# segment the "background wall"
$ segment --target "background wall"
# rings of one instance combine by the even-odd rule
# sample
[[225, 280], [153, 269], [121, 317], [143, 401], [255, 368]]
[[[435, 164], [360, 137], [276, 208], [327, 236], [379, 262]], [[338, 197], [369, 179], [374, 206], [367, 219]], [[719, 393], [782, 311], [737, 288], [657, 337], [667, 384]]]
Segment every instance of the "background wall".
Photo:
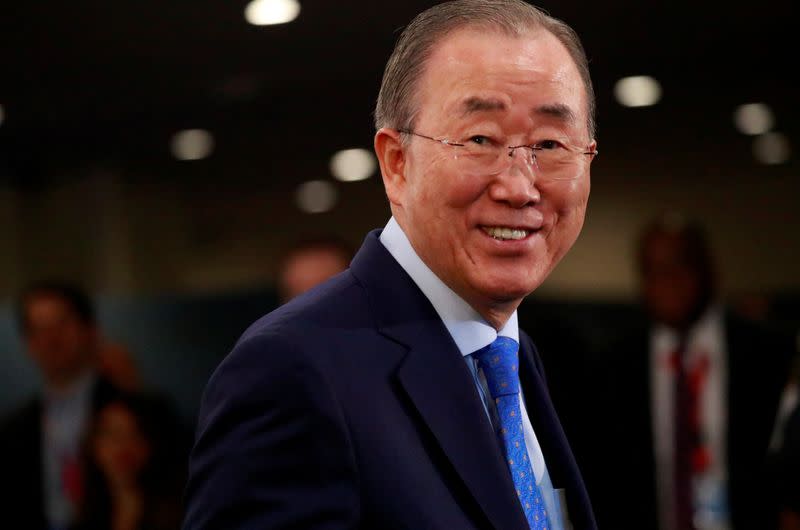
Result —
[[[64, 278], [85, 285], [99, 300], [101, 321], [110, 337], [130, 347], [148, 384], [168, 389], [188, 417], [211, 370], [249, 322], [276, 305], [272, 291], [276, 260], [291, 242], [308, 235], [335, 234], [358, 246], [369, 229], [383, 226], [390, 215], [378, 173], [357, 183], [334, 180], [330, 168], [331, 155], [344, 148], [372, 149], [372, 112], [384, 65], [401, 27], [435, 1], [303, 0], [299, 18], [287, 25], [249, 25], [242, 14], [247, 2], [203, 0], [190, 2], [77, 0], [70, 2], [13, 2], [0, 21], [0, 49], [9, 51], [0, 60], [0, 410], [36, 387], [35, 375], [17, 341], [10, 305], [16, 292], [29, 282], [46, 277]], [[636, 298], [634, 239], [644, 224], [663, 210], [679, 211], [706, 224], [712, 240], [726, 297], [767, 296], [790, 326], [799, 325], [800, 272], [800, 156], [800, 108], [791, 65], [795, 63], [796, 8], [790, 0], [729, 3], [721, 11], [715, 3], [545, 0], [540, 5], [578, 30], [588, 54], [597, 97], [600, 154], [593, 164], [592, 194], [584, 231], [572, 251], [523, 309], [535, 318], [553, 313], [565, 321], [595, 322], [599, 341], [627, 320]], [[786, 153], [776, 164], [761, 164], [752, 155], [761, 136], [746, 136], [734, 128], [734, 112], [740, 105], [759, 101], [772, 109], [768, 133], [781, 133]], [[650, 75], [659, 81], [663, 96], [654, 107], [624, 108], [614, 95], [618, 80], [629, 75]], [[338, 193], [338, 202], [326, 213], [308, 214], [297, 207], [296, 192], [308, 180], [323, 180]], [[200, 160], [178, 160], [170, 147], [178, 130], [203, 128], [213, 137], [213, 149]]]
[[[330, 212], [308, 216], [296, 207], [291, 187], [275, 183], [269, 173], [254, 181], [236, 180], [234, 167], [227, 170], [212, 187], [191, 181], [132, 177], [105, 170], [93, 170], [38, 192], [5, 190], [0, 195], [0, 246], [4, 253], [0, 265], [0, 298], [8, 298], [25, 282], [52, 275], [77, 279], [96, 292], [109, 294], [219, 292], [234, 289], [271, 286], [277, 256], [293, 239], [331, 231], [359, 245], [366, 231], [383, 225], [390, 214], [378, 175], [363, 182], [339, 183], [341, 202]], [[726, 293], [800, 291], [800, 210], [796, 205], [800, 192], [800, 179], [753, 166], [734, 167], [735, 154], [716, 160], [713, 153], [693, 167], [663, 166], [656, 160], [622, 160], [629, 152], [600, 137], [601, 154], [595, 163], [589, 210], [581, 238], [540, 291], [547, 296], [592, 299], [632, 300], [636, 292], [633, 249], [638, 230], [658, 212], [671, 209], [700, 220], [709, 228]]]

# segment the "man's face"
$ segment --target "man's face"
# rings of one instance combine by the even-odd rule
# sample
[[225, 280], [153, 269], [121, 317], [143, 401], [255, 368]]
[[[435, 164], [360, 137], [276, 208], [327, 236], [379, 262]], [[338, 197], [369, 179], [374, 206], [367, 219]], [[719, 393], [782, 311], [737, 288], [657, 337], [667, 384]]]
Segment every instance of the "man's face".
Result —
[[[404, 150], [403, 182], [392, 208], [418, 254], [444, 282], [482, 314], [501, 304], [517, 303], [539, 286], [575, 241], [582, 227], [590, 189], [590, 156], [576, 155], [568, 180], [545, 181], [531, 164], [529, 150], [516, 149], [507, 168], [498, 173], [466, 170], [458, 148], [411, 136]], [[481, 134], [507, 146], [535, 143], [551, 139], [589, 149], [591, 140], [587, 128], [587, 103], [584, 85], [569, 53], [555, 37], [544, 31], [518, 38], [499, 33], [464, 29], [451, 34], [435, 47], [418, 85], [415, 133], [463, 142]], [[498, 227], [525, 231], [522, 239], [499, 239], [486, 232]]]
[[703, 272], [689, 254], [686, 241], [679, 234], [655, 233], [643, 245], [641, 260], [642, 290], [645, 304], [652, 318], [656, 321], [678, 329], [684, 329], [696, 319], [710, 300], [711, 287]]
[[135, 486], [141, 474], [152, 454], [152, 450], [149, 442], [143, 433], [134, 414], [126, 406], [116, 403], [112, 403], [104, 408], [98, 416], [96, 429], [93, 436], [92, 452], [96, 463], [112, 486], [123, 487]]
[[83, 322], [68, 303], [58, 296], [43, 294], [37, 294], [30, 297], [25, 304], [26, 317], [25, 340], [28, 350], [47, 381], [54, 383], [65, 383], [81, 373], [90, 362], [95, 335], [94, 328]]

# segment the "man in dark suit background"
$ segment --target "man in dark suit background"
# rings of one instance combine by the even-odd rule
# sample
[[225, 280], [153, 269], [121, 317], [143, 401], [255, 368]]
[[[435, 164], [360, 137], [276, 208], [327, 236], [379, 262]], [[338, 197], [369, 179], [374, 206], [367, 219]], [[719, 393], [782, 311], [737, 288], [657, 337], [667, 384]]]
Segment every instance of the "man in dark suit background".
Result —
[[97, 333], [93, 304], [85, 292], [74, 286], [57, 282], [41, 282], [28, 287], [21, 295], [18, 304], [18, 319], [25, 344], [42, 377], [43, 391], [19, 409], [11, 413], [0, 425], [0, 468], [4, 471], [0, 483], [0, 500], [3, 506], [3, 518], [16, 528], [47, 530], [65, 529], [71, 524], [81, 497], [83, 484], [81, 458], [82, 442], [92, 416], [115, 391], [112, 385], [96, 373]]
[[516, 310], [523, 298], [539, 286], [575, 241], [582, 226], [589, 193], [589, 168], [595, 153], [592, 88], [585, 55], [574, 31], [520, 0], [461, 0], [438, 5], [417, 16], [402, 34], [387, 65], [377, 105], [375, 147], [393, 216], [383, 230], [370, 233], [348, 270], [254, 323], [211, 377], [205, 392], [190, 466], [185, 529], [304, 528], [525, 529], [568, 528], [567, 520], [578, 530], [596, 529], [588, 494], [549, 397], [540, 360], [531, 339], [518, 329]]
[[[702, 227], [673, 214], [656, 219], [643, 231], [638, 250], [643, 300], [650, 321], [621, 341], [599, 360], [606, 365], [609, 400], [604, 408], [613, 428], [612, 446], [597, 444], [602, 471], [597, 478], [608, 486], [596, 500], [599, 522], [611, 528], [655, 528], [663, 530], [775, 528], [775, 479], [766, 473], [767, 453], [781, 395], [789, 374], [789, 362], [794, 351], [791, 339], [732, 313], [719, 301], [711, 251]], [[624, 491], [627, 502], [620, 504], [616, 496]]]

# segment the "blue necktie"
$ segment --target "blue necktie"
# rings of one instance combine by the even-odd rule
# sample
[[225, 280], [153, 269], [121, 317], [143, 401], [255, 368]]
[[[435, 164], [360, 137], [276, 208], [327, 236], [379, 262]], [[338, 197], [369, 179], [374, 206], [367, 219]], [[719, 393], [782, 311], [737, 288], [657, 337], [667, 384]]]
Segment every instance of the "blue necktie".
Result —
[[498, 435], [502, 441], [507, 461], [519, 499], [531, 530], [547, 530], [548, 526], [547, 514], [541, 493], [537, 486], [525, 443], [519, 398], [518, 353], [518, 343], [509, 337], [498, 336], [494, 342], [472, 354], [485, 376], [491, 395], [495, 402], [499, 420]]

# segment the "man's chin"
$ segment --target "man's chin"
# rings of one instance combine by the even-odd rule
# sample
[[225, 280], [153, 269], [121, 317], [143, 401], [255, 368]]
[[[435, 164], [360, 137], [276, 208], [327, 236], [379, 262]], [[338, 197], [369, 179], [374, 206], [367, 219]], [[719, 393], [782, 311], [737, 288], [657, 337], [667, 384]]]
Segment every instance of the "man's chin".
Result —
[[499, 275], [484, 282], [484, 289], [486, 293], [498, 299], [508, 299], [523, 298], [532, 292], [540, 286], [546, 276], [542, 274], [525, 274], [517, 273], [513, 274]]
[[514, 283], [506, 282], [494, 285], [486, 286], [482, 289], [483, 297], [493, 305], [504, 306], [512, 304], [519, 304], [523, 299], [537, 288], [541, 282], [534, 282]]

